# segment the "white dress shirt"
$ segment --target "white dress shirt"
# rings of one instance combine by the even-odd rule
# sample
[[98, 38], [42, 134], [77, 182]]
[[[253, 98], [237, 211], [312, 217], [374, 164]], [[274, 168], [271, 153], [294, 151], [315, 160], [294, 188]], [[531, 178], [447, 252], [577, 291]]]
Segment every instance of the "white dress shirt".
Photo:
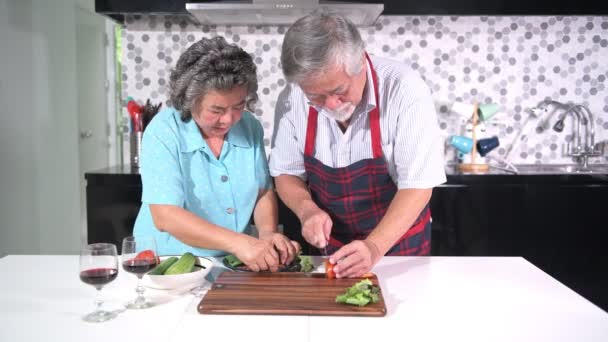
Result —
[[[382, 138], [382, 149], [388, 164], [389, 173], [399, 189], [412, 188], [425, 189], [434, 187], [446, 181], [443, 156], [443, 143], [438, 125], [435, 108], [428, 86], [416, 71], [403, 64], [378, 57], [370, 56], [378, 81], [380, 109], [380, 130]], [[341, 130], [337, 122], [326, 115], [323, 110], [319, 109], [314, 157], [329, 167], [345, 167], [363, 159], [373, 158], [368, 111], [376, 106], [370, 66], [368, 62], [367, 67], [367, 81], [361, 102], [353, 114], [351, 121], [345, 132]], [[269, 162], [270, 174], [274, 177], [284, 174], [297, 176], [303, 180], [307, 179], [304, 163], [304, 149], [309, 106], [309, 102], [301, 89], [296, 84], [290, 84], [281, 94], [277, 102], [276, 113], [279, 123], [275, 133]]]

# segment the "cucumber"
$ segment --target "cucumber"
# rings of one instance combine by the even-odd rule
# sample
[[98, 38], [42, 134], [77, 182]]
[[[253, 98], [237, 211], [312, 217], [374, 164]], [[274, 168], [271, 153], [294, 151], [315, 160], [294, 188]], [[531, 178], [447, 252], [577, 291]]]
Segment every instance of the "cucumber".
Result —
[[180, 257], [178, 261], [171, 265], [164, 273], [164, 275], [171, 275], [187, 273], [191, 272], [194, 266], [196, 259], [192, 253], [188, 252]]
[[225, 256], [224, 260], [232, 267], [238, 267], [236, 266], [246, 265], [234, 255], [230, 254], [230, 255]]
[[165, 260], [156, 267], [148, 274], [152, 275], [163, 275], [168, 268], [178, 261], [178, 257], [170, 257]]

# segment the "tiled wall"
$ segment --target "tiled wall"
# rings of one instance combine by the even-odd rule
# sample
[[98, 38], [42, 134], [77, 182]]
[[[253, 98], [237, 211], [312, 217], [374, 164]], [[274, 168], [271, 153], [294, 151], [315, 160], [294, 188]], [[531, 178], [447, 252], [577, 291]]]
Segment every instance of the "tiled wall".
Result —
[[[437, 106], [440, 127], [446, 138], [451, 135], [461, 133], [461, 118], [449, 110], [454, 101], [500, 104], [502, 112], [493, 117], [487, 129], [487, 135], [497, 134], [502, 146], [491, 153], [504, 156], [517, 134], [523, 129], [508, 158], [514, 163], [555, 163], [570, 162], [571, 158], [562, 156], [561, 144], [570, 137], [572, 123], [567, 119], [565, 131], [560, 134], [549, 129], [539, 133], [538, 125], [541, 120], [532, 117], [526, 124], [530, 109], [547, 97], [558, 101], [582, 103], [588, 106], [595, 116], [597, 142], [608, 138], [608, 17], [453, 17], [443, 16], [423, 17], [401, 16], [381, 16], [375, 26], [361, 29], [368, 52], [410, 64], [422, 74], [433, 93]], [[274, 109], [276, 98], [285, 84], [279, 64], [281, 41], [287, 27], [219, 26], [198, 26], [179, 18], [157, 17], [128, 18], [123, 35], [123, 96], [129, 95], [140, 101], [150, 98], [155, 102], [166, 101], [169, 73], [179, 56], [190, 44], [203, 37], [221, 35], [254, 55], [258, 67], [260, 100], [255, 111], [265, 130], [267, 150], [274, 126]], [[446, 161], [454, 160], [454, 150], [448, 147], [446, 151]], [[608, 156], [593, 161], [608, 161]], [[551, 121], [552, 125], [558, 115], [554, 115]]]

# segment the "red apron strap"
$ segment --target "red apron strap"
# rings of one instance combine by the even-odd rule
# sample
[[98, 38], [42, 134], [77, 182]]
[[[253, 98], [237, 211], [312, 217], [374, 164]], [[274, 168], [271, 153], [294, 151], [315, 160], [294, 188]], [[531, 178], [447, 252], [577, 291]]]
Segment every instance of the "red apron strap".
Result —
[[381, 140], [379, 120], [379, 113], [376, 107], [375, 109], [370, 112], [370, 125], [372, 141], [373, 158], [380, 158], [383, 154], [381, 146]]
[[379, 106], [378, 89], [378, 85], [377, 76], [371, 61], [367, 53], [365, 53], [366, 58], [370, 66], [372, 76], [374, 92], [376, 104], [375, 108], [371, 111], [369, 116], [370, 122], [370, 126], [372, 143], [373, 157], [378, 158], [383, 155], [381, 144], [381, 138], [379, 118]]
[[305, 145], [304, 155], [312, 158], [314, 149], [315, 141], [316, 137], [318, 112], [313, 106], [309, 106], [309, 112], [307, 125]]

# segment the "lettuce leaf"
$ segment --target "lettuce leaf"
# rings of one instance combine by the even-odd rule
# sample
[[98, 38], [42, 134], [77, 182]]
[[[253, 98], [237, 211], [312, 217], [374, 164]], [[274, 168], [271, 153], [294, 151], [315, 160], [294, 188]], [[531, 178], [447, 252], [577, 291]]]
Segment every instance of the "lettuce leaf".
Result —
[[343, 294], [336, 296], [336, 302], [340, 303], [360, 306], [364, 306], [370, 303], [377, 303], [379, 299], [379, 295], [380, 291], [379, 287], [374, 285], [369, 279], [365, 279], [358, 282], [345, 290]]
[[315, 267], [312, 261], [312, 257], [310, 256], [305, 256], [299, 255], [299, 256], [295, 258], [298, 259], [299, 257], [299, 262], [301, 267], [300, 270], [301, 272], [305, 272], [307, 273], [312, 271]]

